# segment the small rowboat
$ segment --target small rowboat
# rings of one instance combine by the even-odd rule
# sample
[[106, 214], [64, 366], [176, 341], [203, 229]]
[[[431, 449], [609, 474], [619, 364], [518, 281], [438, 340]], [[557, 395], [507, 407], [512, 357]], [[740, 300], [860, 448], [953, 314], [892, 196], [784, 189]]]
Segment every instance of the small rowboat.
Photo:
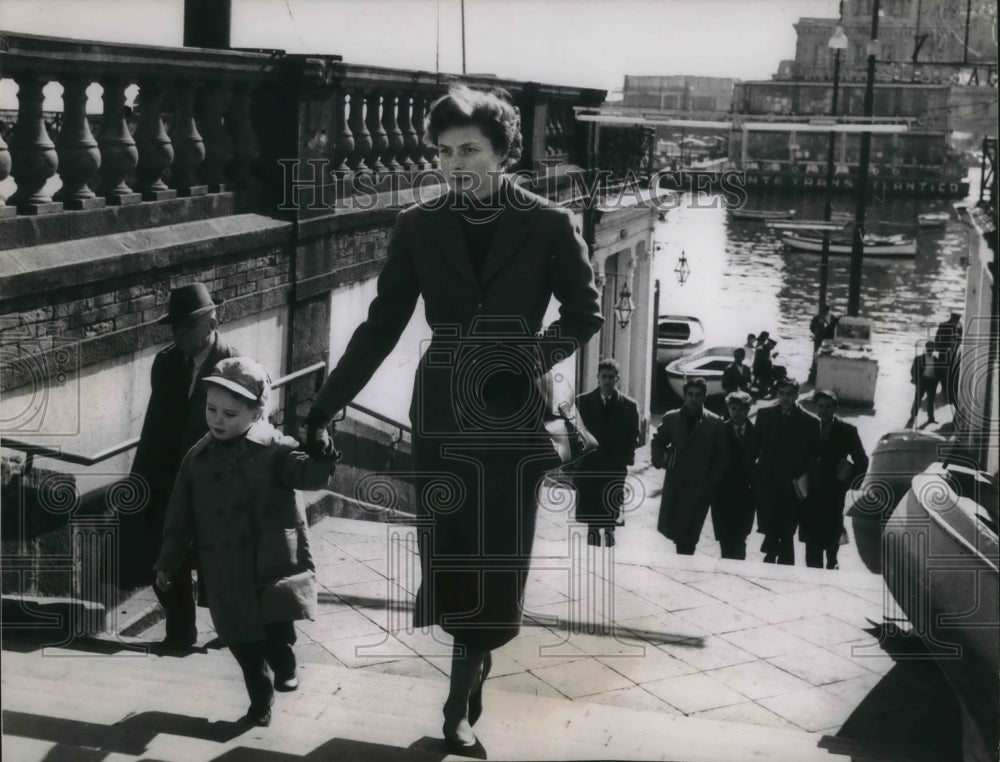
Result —
[[[911, 257], [916, 255], [916, 240], [899, 234], [890, 236], [877, 236], [873, 235], [865, 236], [863, 252], [865, 256], [904, 257]], [[818, 253], [822, 251], [823, 241], [821, 237], [814, 237], [797, 235], [790, 233], [783, 233], [781, 237], [787, 248], [792, 251]], [[853, 242], [836, 239], [831, 239], [829, 246], [829, 255], [851, 255]]]
[[701, 322], [697, 317], [676, 315], [660, 315], [658, 320], [657, 347], [657, 362], [665, 365], [695, 350], [704, 341], [704, 330]]
[[732, 219], [737, 220], [745, 221], [778, 220], [789, 219], [795, 215], [795, 210], [763, 210], [737, 209], [732, 211]]
[[917, 219], [919, 228], [938, 228], [945, 227], [947, 223], [950, 219], [950, 215], [946, 212], [931, 212], [919, 214]]
[[683, 386], [686, 379], [699, 377], [705, 380], [707, 388], [707, 396], [718, 396], [723, 394], [722, 379], [724, 368], [732, 363], [735, 346], [713, 346], [678, 359], [668, 364], [665, 371], [671, 387], [677, 395], [683, 397]]

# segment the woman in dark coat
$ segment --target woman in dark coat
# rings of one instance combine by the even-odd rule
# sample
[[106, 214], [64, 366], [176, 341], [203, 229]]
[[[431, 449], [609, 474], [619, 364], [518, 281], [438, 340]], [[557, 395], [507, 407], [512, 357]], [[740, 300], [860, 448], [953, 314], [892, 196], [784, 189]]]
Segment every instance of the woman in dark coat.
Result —
[[[421, 296], [433, 337], [418, 367], [410, 410], [422, 578], [415, 605], [414, 626], [438, 625], [454, 637], [450, 692], [444, 707], [444, 736], [451, 746], [466, 747], [477, 742], [471, 728], [481, 712], [481, 689], [490, 665], [489, 652], [517, 636], [534, 532], [538, 486], [544, 471], [557, 463], [542, 424], [545, 403], [540, 379], [556, 362], [589, 340], [603, 322], [587, 249], [572, 214], [514, 186], [501, 172], [520, 157], [520, 124], [514, 108], [500, 95], [459, 87], [432, 105], [426, 132], [436, 146], [451, 190], [445, 196], [407, 208], [398, 217], [368, 317], [356, 330], [344, 354], [318, 394], [307, 421], [307, 441], [316, 448], [325, 445], [327, 424], [365, 385], [395, 345]], [[540, 337], [544, 315], [553, 295], [559, 301], [560, 315]]]

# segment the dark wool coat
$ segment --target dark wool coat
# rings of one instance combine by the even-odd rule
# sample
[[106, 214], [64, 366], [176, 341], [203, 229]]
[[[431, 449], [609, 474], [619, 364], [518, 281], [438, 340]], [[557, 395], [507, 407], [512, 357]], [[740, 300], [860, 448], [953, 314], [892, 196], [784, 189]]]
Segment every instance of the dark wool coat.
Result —
[[[542, 372], [591, 338], [603, 322], [587, 248], [571, 213], [509, 184], [504, 183], [495, 234], [488, 251], [470, 251], [451, 195], [411, 207], [399, 213], [367, 319], [357, 328], [344, 353], [315, 400], [313, 409], [330, 418], [362, 389], [397, 342], [421, 296], [433, 337], [418, 366], [410, 409], [419, 522], [422, 579], [417, 596], [414, 619], [417, 627], [436, 624], [473, 648], [495, 648], [512, 639], [519, 630], [524, 584], [532, 550], [539, 483], [545, 470], [556, 465], [554, 451], [543, 430]], [[559, 317], [540, 339], [538, 335], [552, 296], [559, 302]]]
[[634, 400], [616, 391], [605, 406], [599, 388], [577, 397], [577, 409], [584, 425], [597, 440], [600, 447], [582, 459], [573, 472], [574, 483], [577, 491], [576, 520], [595, 525], [613, 526], [620, 519], [624, 493], [624, 481], [628, 467], [634, 463], [634, 451], [640, 444], [640, 421], [638, 407]]
[[665, 414], [651, 444], [654, 454], [665, 450], [672, 444], [675, 454], [667, 465], [657, 527], [667, 538], [679, 543], [697, 543], [710, 505], [714, 499], [729, 460], [722, 418], [704, 408], [701, 417], [689, 433], [685, 415], [685, 407]]
[[819, 425], [817, 418], [796, 405], [787, 417], [778, 406], [762, 409], [756, 417], [760, 446], [755, 475], [755, 487], [757, 499], [758, 528], [761, 532], [782, 537], [792, 537], [798, 525], [801, 506], [794, 489], [793, 482], [806, 473], [817, 452]]
[[755, 510], [755, 500], [753, 492], [753, 477], [760, 444], [757, 428], [748, 420], [744, 425], [744, 434], [742, 439], [738, 437], [732, 419], [726, 419], [723, 424], [729, 456], [727, 466], [721, 477], [716, 499], [711, 506], [713, 528], [716, 539], [727, 537], [745, 539], [753, 529]]
[[800, 537], [804, 542], [817, 544], [826, 547], [838, 546], [843, 528], [843, 514], [846, 492], [857, 479], [866, 473], [869, 461], [862, 444], [856, 427], [835, 417], [831, 423], [827, 437], [818, 439], [816, 456], [808, 471], [809, 495], [804, 505], [801, 518]]
[[298, 590], [295, 611], [287, 619], [312, 618], [316, 596], [315, 569], [309, 547], [304, 501], [297, 489], [314, 490], [326, 487], [333, 465], [311, 458], [297, 449], [298, 443], [263, 421], [255, 423], [244, 437], [232, 443], [214, 441], [210, 434], [202, 438], [183, 460], [169, 504], [163, 536], [163, 547], [155, 568], [172, 575], [195, 550], [199, 558], [199, 572], [204, 578], [210, 612], [217, 634], [229, 645], [264, 640], [264, 623], [273, 619], [261, 606], [261, 593], [278, 581], [303, 572], [313, 572]]
[[137, 514], [129, 516], [123, 529], [127, 536], [123, 563], [140, 576], [147, 577], [159, 552], [168, 500], [183, 457], [194, 444], [207, 433], [205, 410], [207, 391], [202, 380], [220, 360], [239, 355], [239, 351], [225, 343], [216, 332], [212, 348], [200, 369], [192, 396], [188, 397], [190, 380], [186, 375], [184, 354], [173, 344], [156, 354], [150, 375], [152, 389], [132, 467], [133, 477], [141, 477], [148, 486], [148, 499], [145, 508]]

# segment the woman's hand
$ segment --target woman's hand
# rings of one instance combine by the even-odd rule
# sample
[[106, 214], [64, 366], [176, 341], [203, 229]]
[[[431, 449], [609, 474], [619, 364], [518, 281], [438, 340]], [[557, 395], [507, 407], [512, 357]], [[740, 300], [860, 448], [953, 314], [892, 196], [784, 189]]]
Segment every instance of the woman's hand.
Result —
[[158, 588], [163, 591], [167, 591], [171, 588], [173, 584], [169, 574], [161, 570], [157, 572], [155, 583]]

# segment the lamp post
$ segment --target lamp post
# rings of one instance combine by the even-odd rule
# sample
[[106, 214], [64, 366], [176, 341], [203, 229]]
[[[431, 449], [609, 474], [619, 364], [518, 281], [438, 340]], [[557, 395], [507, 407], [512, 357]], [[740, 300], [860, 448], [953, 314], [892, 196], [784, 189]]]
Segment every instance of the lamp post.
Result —
[[[868, 179], [872, 132], [863, 131], [861, 137], [855, 218], [855, 226], [850, 264], [848, 305], [847, 314], [855, 318], [860, 312], [860, 295], [862, 268], [864, 249], [864, 227], [866, 211]], [[878, 47], [878, 27], [880, 12], [879, 8], [880, 0], [873, 0], [870, 42], [868, 46], [867, 77], [864, 98], [864, 115], [869, 118], [873, 115], [875, 70]]]
[[[842, 26], [838, 24], [827, 45], [834, 52], [834, 66], [831, 115], [835, 120], [837, 113], [839, 82], [841, 59], [841, 51], [846, 49], [848, 45], [848, 39], [844, 33]], [[830, 222], [832, 215], [832, 185], [834, 173], [834, 161], [836, 137], [836, 131], [830, 131], [828, 138], [828, 144], [825, 191], [824, 222]], [[824, 230], [823, 235], [820, 268], [819, 312], [822, 313], [827, 301], [827, 297], [829, 273], [829, 254], [830, 234], [829, 230]]]

